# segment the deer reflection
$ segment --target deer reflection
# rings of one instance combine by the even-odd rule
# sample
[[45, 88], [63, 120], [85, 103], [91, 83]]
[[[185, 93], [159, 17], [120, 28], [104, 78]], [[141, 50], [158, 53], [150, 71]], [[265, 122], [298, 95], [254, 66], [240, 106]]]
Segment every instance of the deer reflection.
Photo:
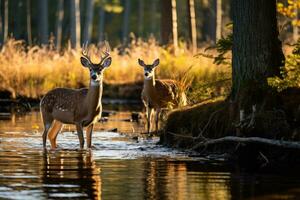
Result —
[[101, 187], [100, 168], [96, 167], [95, 163], [92, 159], [92, 152], [88, 150], [72, 151], [64, 150], [60, 151], [48, 152], [45, 150], [44, 154], [42, 174], [42, 179], [45, 196], [51, 198], [59, 197], [60, 198], [83, 198], [101, 199]]

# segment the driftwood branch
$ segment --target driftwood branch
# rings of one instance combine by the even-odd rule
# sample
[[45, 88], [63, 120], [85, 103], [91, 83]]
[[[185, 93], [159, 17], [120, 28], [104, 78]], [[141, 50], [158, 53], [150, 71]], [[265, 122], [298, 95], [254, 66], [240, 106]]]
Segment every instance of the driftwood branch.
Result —
[[206, 146], [219, 144], [224, 143], [228, 143], [232, 142], [239, 143], [252, 143], [261, 144], [279, 147], [293, 149], [300, 149], [300, 142], [296, 141], [288, 141], [271, 139], [256, 137], [241, 137], [231, 136], [228, 136], [224, 137], [216, 139], [208, 139], [204, 141], [198, 143], [190, 149], [193, 150], [194, 150], [200, 147], [204, 147]]

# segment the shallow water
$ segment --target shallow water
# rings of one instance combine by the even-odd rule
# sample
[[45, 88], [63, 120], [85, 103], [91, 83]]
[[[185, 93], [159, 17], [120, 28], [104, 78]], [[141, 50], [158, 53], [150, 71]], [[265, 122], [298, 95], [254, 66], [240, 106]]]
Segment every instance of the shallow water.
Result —
[[[128, 122], [130, 113], [121, 112], [111, 116], [108, 122], [98, 124], [93, 135], [93, 146], [91, 150], [79, 150], [78, 140], [73, 126], [65, 126], [62, 133], [58, 136], [59, 149], [44, 151], [42, 147], [40, 115], [36, 111], [23, 116], [11, 116], [4, 120], [0, 120], [0, 199], [105, 199], [223, 199], [297, 199], [300, 195], [300, 177], [294, 173], [246, 173], [238, 167], [234, 168], [223, 165], [216, 161], [212, 162], [204, 158], [193, 158], [180, 151], [176, 151], [156, 145], [159, 138], [147, 139], [138, 134], [143, 131], [143, 124]], [[116, 128], [124, 134], [103, 131]]]

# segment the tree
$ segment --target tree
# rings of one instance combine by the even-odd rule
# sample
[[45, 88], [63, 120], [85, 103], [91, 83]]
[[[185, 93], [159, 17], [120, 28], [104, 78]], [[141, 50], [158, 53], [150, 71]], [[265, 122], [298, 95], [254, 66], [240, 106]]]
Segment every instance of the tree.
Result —
[[188, 17], [189, 21], [189, 33], [191, 45], [192, 49], [191, 47], [193, 53], [196, 53], [197, 47], [197, 39], [196, 22], [195, 9], [194, 0], [187, 0]]
[[38, 33], [39, 39], [41, 44], [47, 44], [48, 42], [49, 37], [48, 34], [48, 0], [39, 0], [38, 3], [38, 11], [39, 15], [38, 20]]
[[176, 1], [177, 0], [165, 0], [160, 4], [162, 5], [161, 12], [161, 30], [162, 44], [167, 44], [172, 40], [174, 48], [175, 53], [176, 52], [178, 45], [178, 40], [177, 21]]
[[271, 102], [267, 102], [267, 95], [270, 95], [271, 90], [267, 82], [267, 77], [280, 76], [280, 67], [283, 66], [284, 56], [281, 47], [281, 43], [278, 38], [279, 33], [278, 33], [276, 13], [276, 0], [250, 0], [232, 0], [233, 20], [233, 38], [232, 61], [232, 82], [233, 82], [231, 99], [239, 102], [240, 110], [245, 110], [245, 112], [250, 112], [252, 111], [251, 107], [256, 104], [257, 110], [264, 110], [268, 106], [272, 107]]
[[124, 11], [123, 23], [122, 34], [122, 40], [124, 44], [125, 42], [126, 44], [128, 35], [129, 29], [129, 20], [130, 8], [130, 4], [131, 0], [125, 0]]
[[216, 32], [215, 41], [217, 41], [221, 38], [222, 34], [222, 0], [216, 0]]
[[80, 47], [80, 31], [81, 33], [80, 24], [80, 1], [78, 0], [71, 0], [70, 9], [70, 28], [71, 44], [72, 48], [76, 48]]
[[94, 0], [86, 0], [86, 12], [84, 28], [83, 33], [83, 42], [90, 42], [91, 36], [92, 35], [93, 21], [94, 4]]
[[98, 11], [99, 18], [98, 25], [98, 41], [99, 43], [103, 41], [105, 39], [104, 34], [105, 18], [105, 11], [103, 7], [103, 5], [101, 6], [99, 6]]
[[4, 44], [7, 40], [8, 36], [8, 15], [9, 17], [8, 13], [9, 15], [8, 11], [9, 7], [8, 6], [8, 0], [4, 0], [4, 18], [3, 33], [3, 42]]
[[61, 49], [62, 37], [62, 28], [64, 13], [64, 0], [58, 0], [57, 11], [56, 29], [56, 47], [59, 51]]
[[144, 16], [144, 0], [139, 0], [139, 5], [138, 20], [138, 36], [141, 37], [143, 36], [143, 32]]
[[32, 44], [32, 36], [31, 21], [31, 0], [27, 0], [26, 3], [26, 22], [27, 36], [27, 40], [29, 45], [31, 46]]

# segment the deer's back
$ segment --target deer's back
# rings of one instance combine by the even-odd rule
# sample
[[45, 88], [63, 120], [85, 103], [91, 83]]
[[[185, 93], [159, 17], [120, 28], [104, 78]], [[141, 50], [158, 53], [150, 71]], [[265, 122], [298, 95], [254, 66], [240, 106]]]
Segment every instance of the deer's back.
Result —
[[165, 79], [159, 79], [155, 81], [155, 87], [152, 89], [148, 89], [148, 90], [144, 88], [142, 96], [144, 103], [148, 102], [149, 101], [150, 102], [150, 106], [156, 108], [166, 108], [170, 106], [173, 106], [177, 107], [180, 103], [181, 102], [183, 97], [185, 98], [184, 92], [182, 91], [181, 90], [178, 82], [173, 80]]
[[79, 89], [59, 88], [57, 88], [50, 91], [43, 97], [41, 101], [40, 106], [44, 111], [51, 112], [55, 109], [62, 110], [62, 111], [66, 110], [71, 111], [71, 110], [76, 109], [77, 105], [74, 104], [77, 102], [83, 102], [84, 97], [87, 95], [88, 90], [87, 88]]

